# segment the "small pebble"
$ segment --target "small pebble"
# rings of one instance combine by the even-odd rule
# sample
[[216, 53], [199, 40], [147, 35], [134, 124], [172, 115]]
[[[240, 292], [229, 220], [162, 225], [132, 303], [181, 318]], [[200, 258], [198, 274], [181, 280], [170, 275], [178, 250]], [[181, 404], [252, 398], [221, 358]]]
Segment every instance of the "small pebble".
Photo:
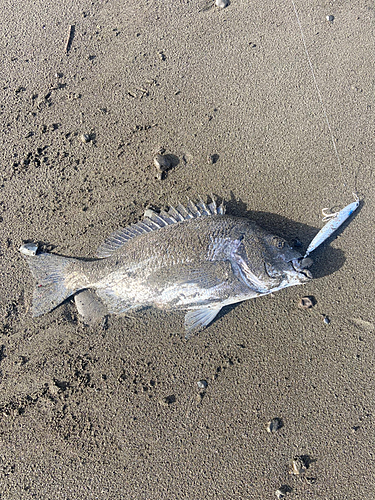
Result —
[[327, 316], [323, 316], [322, 319], [324, 324], [328, 324], [326, 325], [330, 324], [330, 320]]
[[215, 0], [215, 5], [219, 8], [224, 8], [228, 6], [229, 4], [229, 0]]
[[332, 23], [334, 20], [334, 16], [332, 15], [327, 15], [326, 18], [327, 21]]
[[171, 155], [157, 154], [154, 158], [154, 164], [157, 170], [156, 174], [156, 178], [159, 180], [163, 180], [166, 176], [166, 172], [174, 166], [173, 159], [173, 155]]
[[209, 383], [205, 380], [201, 380], [197, 382], [197, 384], [198, 388], [202, 390], [207, 388], [208, 384]]
[[56, 395], [60, 393], [61, 393], [61, 389], [58, 386], [54, 381], [50, 381], [49, 386], [49, 390], [52, 395]]
[[277, 498], [280, 499], [285, 498], [286, 494], [291, 492], [293, 490], [287, 485], [282, 485], [275, 493]]
[[157, 154], [154, 159], [154, 164], [156, 168], [163, 172], [169, 169], [172, 165], [171, 158], [167, 155]]
[[308, 309], [313, 307], [314, 306], [314, 302], [312, 297], [304, 296], [306, 297], [301, 298], [298, 303], [298, 307], [304, 309]]
[[176, 402], [176, 398], [175, 395], [171, 395], [166, 397], [165, 397], [158, 401], [164, 406], [168, 406]]
[[296, 475], [300, 475], [305, 473], [307, 469], [306, 461], [305, 461], [303, 457], [299, 456], [297, 456], [292, 460], [291, 465], [291, 469], [290, 473]]
[[207, 158], [207, 162], [208, 164], [212, 164], [212, 165], [216, 163], [217, 163], [218, 159], [219, 159], [219, 155], [217, 154], [211, 154], [213, 155], [208, 155]]
[[32, 243], [27, 243], [20, 246], [19, 250], [23, 255], [35, 256], [37, 254], [38, 250], [38, 244]]
[[90, 142], [91, 138], [89, 134], [82, 134], [80, 138], [83, 143], [87, 143]]
[[282, 421], [281, 419], [276, 417], [277, 418], [273, 418], [267, 425], [267, 432], [272, 433], [273, 433], [280, 429], [283, 425]]

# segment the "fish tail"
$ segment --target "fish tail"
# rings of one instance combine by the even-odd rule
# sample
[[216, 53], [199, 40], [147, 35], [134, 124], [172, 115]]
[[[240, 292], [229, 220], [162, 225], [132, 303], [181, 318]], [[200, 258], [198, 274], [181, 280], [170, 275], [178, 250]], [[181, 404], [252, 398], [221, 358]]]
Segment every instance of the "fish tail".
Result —
[[77, 260], [47, 253], [42, 253], [34, 256], [24, 256], [37, 283], [33, 295], [32, 315], [35, 317], [45, 314], [55, 308], [70, 296], [74, 294], [80, 287], [77, 280], [68, 279], [70, 274], [67, 268]]

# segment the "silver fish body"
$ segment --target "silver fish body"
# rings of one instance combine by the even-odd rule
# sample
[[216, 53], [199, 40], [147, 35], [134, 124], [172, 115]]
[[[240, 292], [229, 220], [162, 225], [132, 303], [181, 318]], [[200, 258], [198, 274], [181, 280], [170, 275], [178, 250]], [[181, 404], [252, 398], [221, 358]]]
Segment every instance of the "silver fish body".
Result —
[[264, 230], [251, 220], [225, 215], [223, 207], [217, 207], [214, 201], [208, 205], [201, 202], [194, 205], [191, 201], [187, 207], [181, 205], [159, 214], [153, 212], [143, 221], [116, 232], [98, 249], [99, 260], [90, 262], [43, 253], [32, 256], [24, 255], [38, 284], [34, 292], [33, 305], [33, 315], [38, 316], [53, 309], [68, 297], [81, 290], [95, 290], [98, 297], [109, 313], [119, 314], [144, 307], [153, 306], [164, 310], [173, 309], [184, 309], [188, 311], [185, 317], [185, 327], [188, 332], [198, 331], [207, 326], [224, 306], [273, 292], [292, 285], [302, 284], [311, 278], [311, 274], [301, 266], [301, 255], [289, 246], [285, 240]]

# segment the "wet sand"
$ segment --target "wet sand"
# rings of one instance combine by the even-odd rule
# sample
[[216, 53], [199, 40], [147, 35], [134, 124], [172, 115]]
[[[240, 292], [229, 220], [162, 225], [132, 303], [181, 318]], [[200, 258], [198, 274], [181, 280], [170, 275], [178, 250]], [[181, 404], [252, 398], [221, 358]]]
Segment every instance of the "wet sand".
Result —
[[[87, 1], [63, 2], [27, 2], [7, 6], [3, 11], [1, 116], [2, 120], [0, 223], [0, 319], [0, 359], [1, 499], [273, 499], [282, 485], [289, 499], [370, 499], [374, 493], [374, 350], [375, 320], [373, 304], [374, 189], [373, 72], [374, 7], [369, 3], [317, 4], [311, 1], [296, 3], [315, 73], [343, 165], [345, 187], [306, 57], [292, 3], [234, 1], [223, 11], [204, 1]], [[125, 317], [111, 316], [105, 326], [84, 327], [71, 300], [48, 315], [33, 320], [30, 310], [34, 282], [18, 249], [24, 241], [36, 241], [46, 249], [63, 255], [91, 258], [108, 233], [141, 219], [146, 206], [165, 207], [210, 192], [227, 201], [227, 213], [252, 217], [274, 232], [302, 242], [304, 248], [322, 225], [320, 209], [341, 207], [351, 202], [354, 188], [363, 201], [359, 212], [335, 239], [314, 253], [313, 282], [227, 308], [209, 328], [185, 342], [182, 314], [149, 310]], [[161, 147], [179, 159], [163, 180], [157, 179], [153, 159]], [[298, 475], [290, 474], [290, 463], [295, 456], [302, 456], [307, 469]], [[305, 311], [297, 307], [300, 297], [313, 295], [317, 305]], [[274, 433], [267, 432], [267, 423], [277, 416], [284, 425]], [[204, 390], [197, 386], [201, 379], [209, 383]]]

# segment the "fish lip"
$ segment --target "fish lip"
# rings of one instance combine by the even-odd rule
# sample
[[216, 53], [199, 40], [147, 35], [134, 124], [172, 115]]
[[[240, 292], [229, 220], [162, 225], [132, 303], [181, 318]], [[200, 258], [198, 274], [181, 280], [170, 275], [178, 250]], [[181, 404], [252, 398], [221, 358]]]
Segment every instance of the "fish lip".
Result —
[[[304, 282], [308, 281], [313, 278], [313, 277], [310, 271], [302, 266], [303, 260], [302, 256], [285, 262], [290, 265], [289, 270], [285, 271], [292, 276], [297, 277], [300, 282]], [[269, 267], [266, 262], [265, 268], [267, 275], [272, 279], [278, 278], [280, 274], [273, 272], [272, 267]]]
[[[305, 280], [305, 281], [313, 278], [312, 273], [307, 269], [302, 266], [303, 258], [298, 258], [300, 259], [294, 259], [290, 261], [295, 271], [297, 272], [301, 279]], [[311, 265], [311, 263], [308, 264]]]

